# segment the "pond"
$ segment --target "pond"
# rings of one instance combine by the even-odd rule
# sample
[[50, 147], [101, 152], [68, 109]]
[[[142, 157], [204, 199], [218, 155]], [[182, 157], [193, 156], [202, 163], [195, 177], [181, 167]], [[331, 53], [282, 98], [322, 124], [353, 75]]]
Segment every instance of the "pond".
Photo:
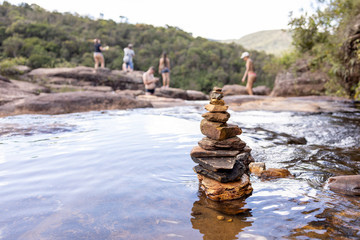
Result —
[[[360, 198], [336, 194], [322, 186], [330, 176], [360, 174], [360, 113], [305, 114], [301, 113], [253, 111], [239, 112], [229, 111], [231, 115], [229, 122], [237, 124], [244, 130], [240, 138], [252, 148], [252, 154], [256, 161], [265, 162], [268, 168], [287, 168], [296, 177], [269, 181], [263, 181], [252, 175], [253, 194], [245, 199], [221, 203], [209, 201], [199, 189], [197, 176], [192, 169], [196, 164], [192, 161], [189, 154], [191, 150], [203, 136], [199, 127], [204, 106], [197, 106], [93, 112], [59, 115], [19, 115], [0, 119], [0, 239], [215, 239], [356, 239], [360, 238]], [[306, 137], [307, 145], [287, 145], [288, 137]], [[224, 222], [217, 219], [218, 215], [225, 216]]]

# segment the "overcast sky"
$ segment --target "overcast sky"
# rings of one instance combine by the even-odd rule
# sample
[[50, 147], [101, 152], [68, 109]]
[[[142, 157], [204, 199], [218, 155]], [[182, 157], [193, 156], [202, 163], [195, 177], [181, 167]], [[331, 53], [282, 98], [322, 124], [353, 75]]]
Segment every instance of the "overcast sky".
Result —
[[[48, 10], [52, 11], [77, 13], [81, 15], [88, 15], [98, 18], [102, 12], [104, 19], [112, 19], [119, 23], [121, 15], [128, 18], [129, 23], [144, 23], [156, 26], [163, 26], [167, 25], [179, 27], [185, 31], [192, 33], [195, 37], [200, 36], [206, 38], [218, 40], [233, 39], [237, 39], [248, 34], [263, 30], [282, 29], [288, 28], [289, 14], [291, 11], [295, 14], [299, 15], [300, 9], [311, 10], [315, 0], [209, 0], [102, 0], [58, 0], [8, 0], [9, 3], [17, 5], [23, 2], [30, 3], [35, 3]], [[0, 0], [1, 4], [4, 0]]]

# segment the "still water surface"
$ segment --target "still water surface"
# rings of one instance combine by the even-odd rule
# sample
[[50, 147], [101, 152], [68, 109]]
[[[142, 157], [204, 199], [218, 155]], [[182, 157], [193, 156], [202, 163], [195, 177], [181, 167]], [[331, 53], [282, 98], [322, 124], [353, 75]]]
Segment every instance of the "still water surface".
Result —
[[[231, 112], [230, 122], [240, 125], [244, 132], [240, 137], [253, 149], [252, 154], [256, 161], [266, 162], [267, 167], [288, 168], [295, 178], [262, 182], [254, 176], [251, 180], [255, 191], [247, 199], [218, 204], [207, 199], [199, 189], [196, 175], [192, 170], [194, 164], [189, 155], [191, 149], [203, 137], [199, 129], [203, 109], [200, 105], [174, 108], [95, 112], [51, 116], [35, 115], [22, 115], [0, 119], [0, 239], [205, 239], [209, 240], [252, 239], [360, 239], [360, 198], [343, 196], [328, 190], [322, 186], [330, 176], [339, 175], [360, 174], [360, 113], [306, 114], [283, 112], [267, 112], [261, 111]], [[286, 145], [289, 136], [306, 138], [308, 143], [304, 145]], [[225, 221], [217, 221], [217, 215], [225, 215]]]

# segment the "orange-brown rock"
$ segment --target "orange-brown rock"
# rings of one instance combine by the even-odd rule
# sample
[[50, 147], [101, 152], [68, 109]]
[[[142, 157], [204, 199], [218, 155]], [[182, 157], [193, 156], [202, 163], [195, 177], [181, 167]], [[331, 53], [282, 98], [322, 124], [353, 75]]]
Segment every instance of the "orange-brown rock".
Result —
[[207, 112], [203, 114], [202, 117], [209, 121], [217, 122], [226, 123], [230, 117], [230, 114], [226, 112], [224, 113], [215, 113]]
[[190, 153], [191, 157], [233, 157], [239, 154], [241, 152], [237, 150], [218, 150], [214, 151], [210, 150], [206, 150], [202, 148], [199, 146], [195, 146]]
[[239, 181], [225, 183], [221, 183], [212, 179], [206, 177], [202, 175], [198, 174], [198, 180], [199, 178], [201, 188], [203, 189], [207, 197], [215, 201], [222, 201], [238, 199], [249, 195], [252, 193], [253, 189], [250, 182], [249, 176], [244, 173]]
[[210, 104], [215, 105], [219, 105], [224, 106], [225, 105], [225, 101], [223, 99], [217, 100], [219, 99], [211, 99], [210, 102]]
[[209, 138], [220, 141], [229, 138], [234, 137], [241, 134], [242, 130], [236, 125], [227, 124], [214, 122], [208, 121], [204, 118], [201, 122], [200, 127], [202, 134], [203, 134]]
[[286, 169], [280, 169], [270, 168], [268, 169], [263, 171], [260, 176], [262, 180], [263, 179], [270, 179], [281, 178], [292, 177], [291, 173]]
[[203, 139], [198, 142], [199, 146], [207, 150], [229, 149], [236, 150], [243, 150], [246, 145], [247, 144], [240, 139], [241, 138], [234, 136], [236, 137], [229, 138], [221, 141], [217, 141], [209, 138], [208, 137], [204, 137]]
[[206, 106], [205, 104], [205, 109], [209, 111], [210, 112], [226, 112], [229, 106], [223, 106], [219, 105], [207, 104]]
[[265, 163], [261, 162], [251, 162], [249, 165], [250, 172], [255, 175], [258, 176], [260, 176], [263, 171], [267, 169], [266, 168]]

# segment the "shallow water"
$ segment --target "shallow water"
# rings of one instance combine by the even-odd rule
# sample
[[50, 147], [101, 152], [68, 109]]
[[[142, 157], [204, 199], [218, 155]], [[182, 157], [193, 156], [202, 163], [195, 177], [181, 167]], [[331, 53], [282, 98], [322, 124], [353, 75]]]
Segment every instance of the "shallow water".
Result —
[[[191, 149], [203, 137], [199, 128], [202, 106], [95, 112], [51, 116], [29, 115], [0, 118], [0, 239], [215, 239], [360, 239], [360, 198], [336, 194], [323, 187], [328, 177], [337, 175], [360, 174], [360, 113], [309, 114], [265, 112], [261, 111], [231, 112], [230, 121], [239, 125], [244, 132], [240, 137], [253, 149], [252, 154], [256, 161], [266, 162], [267, 167], [288, 168], [295, 178], [263, 182], [252, 176], [254, 192], [248, 199], [219, 203], [206, 199], [198, 188], [198, 180], [191, 167], [195, 166], [189, 155]], [[286, 142], [290, 136], [307, 138], [307, 145], [290, 145]], [[225, 221], [217, 221], [217, 215], [225, 215]]]

